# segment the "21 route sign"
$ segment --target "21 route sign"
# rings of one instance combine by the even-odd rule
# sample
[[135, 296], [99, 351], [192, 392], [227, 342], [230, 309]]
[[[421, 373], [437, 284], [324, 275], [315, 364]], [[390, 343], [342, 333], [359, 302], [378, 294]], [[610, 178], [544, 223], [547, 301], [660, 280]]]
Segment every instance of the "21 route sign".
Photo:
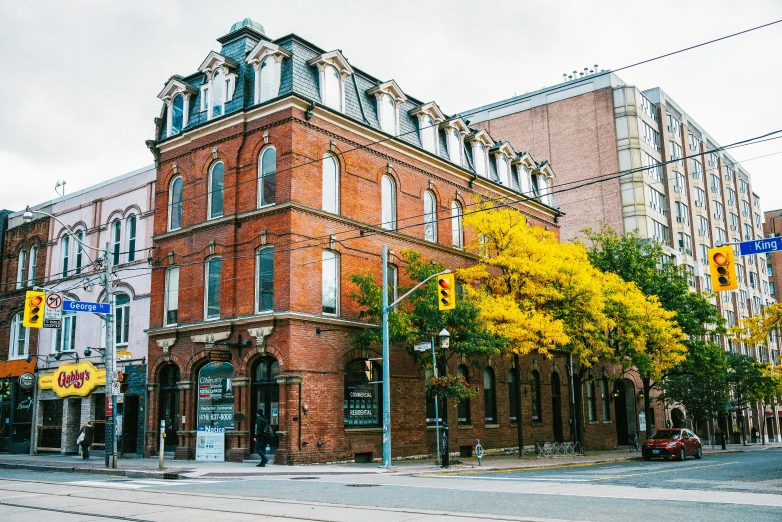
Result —
[[770, 252], [782, 251], [782, 237], [773, 237], [752, 241], [747, 241], [739, 243], [740, 253], [741, 256], [760, 254]]

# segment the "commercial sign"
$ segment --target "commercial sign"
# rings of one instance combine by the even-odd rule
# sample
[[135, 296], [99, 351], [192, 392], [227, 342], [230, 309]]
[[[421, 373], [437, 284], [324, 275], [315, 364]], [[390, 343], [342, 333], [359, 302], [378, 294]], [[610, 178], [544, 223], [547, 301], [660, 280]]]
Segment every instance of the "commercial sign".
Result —
[[200, 370], [198, 380], [198, 410], [197, 427], [215, 426], [230, 429], [234, 429], [234, 396], [231, 380], [234, 376], [234, 365], [227, 362], [211, 362]]
[[120, 361], [126, 360], [130, 360], [132, 357], [132, 352], [122, 349], [118, 349], [116, 352], [116, 359]]
[[82, 312], [102, 314], [111, 314], [111, 308], [110, 304], [106, 303], [71, 301], [67, 300], [63, 302], [62, 308], [64, 311], [77, 312]]
[[61, 328], [63, 299], [61, 295], [57, 293], [47, 293], [45, 300], [44, 313], [43, 328]]
[[739, 243], [740, 255], [751, 255], [772, 252], [782, 251], [782, 237], [773, 237], [759, 240], [747, 241]]
[[34, 374], [26, 372], [19, 376], [19, 385], [24, 389], [29, 389], [33, 388], [35, 381]]
[[232, 358], [232, 354], [231, 354], [230, 350], [220, 349], [211, 349], [209, 352], [209, 360], [213, 362], [230, 362]]
[[224, 462], [225, 433], [225, 428], [216, 426], [199, 426], [197, 431], [196, 444], [196, 461]]
[[88, 395], [98, 386], [105, 385], [106, 381], [106, 371], [97, 369], [92, 363], [86, 361], [75, 364], [64, 364], [59, 367], [55, 371], [43, 374], [39, 377], [38, 384], [41, 389], [52, 389], [59, 397], [78, 396], [84, 397]]

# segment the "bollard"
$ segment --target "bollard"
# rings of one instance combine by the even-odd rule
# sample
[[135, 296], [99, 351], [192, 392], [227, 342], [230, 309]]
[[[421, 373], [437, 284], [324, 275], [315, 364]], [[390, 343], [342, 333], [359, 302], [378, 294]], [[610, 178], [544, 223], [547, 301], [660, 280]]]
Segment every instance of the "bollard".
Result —
[[165, 448], [164, 450], [165, 428], [165, 420], [160, 420], [160, 432], [159, 455], [159, 469], [162, 470], [164, 469], [164, 454]]
[[443, 424], [442, 447], [442, 457], [441, 459], [443, 468], [449, 468], [449, 442], [448, 438], [449, 430], [447, 422], [444, 419]]
[[483, 454], [483, 450], [479, 439], [476, 439], [476, 442], [475, 453], [477, 457], [478, 461], [478, 465], [481, 466], [482, 464], [481, 462]]

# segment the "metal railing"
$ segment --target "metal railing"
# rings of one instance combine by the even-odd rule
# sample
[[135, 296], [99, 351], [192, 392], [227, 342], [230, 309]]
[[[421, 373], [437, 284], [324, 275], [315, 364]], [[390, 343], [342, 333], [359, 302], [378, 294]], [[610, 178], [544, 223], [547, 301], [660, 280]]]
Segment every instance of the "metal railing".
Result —
[[555, 442], [551, 443], [536, 441], [535, 446], [538, 458], [549, 458], [568, 457], [583, 456], [584, 454], [579, 442], [565, 442], [559, 443]]

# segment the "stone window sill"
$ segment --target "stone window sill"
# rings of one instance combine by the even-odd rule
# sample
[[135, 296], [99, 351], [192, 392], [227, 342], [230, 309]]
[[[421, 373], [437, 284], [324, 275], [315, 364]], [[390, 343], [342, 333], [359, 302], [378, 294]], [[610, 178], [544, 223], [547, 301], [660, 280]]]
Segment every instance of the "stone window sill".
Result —
[[501, 426], [498, 424], [487, 424], [483, 427], [486, 429], [497, 429]]
[[532, 422], [532, 426], [535, 427], [542, 426], [545, 424], [541, 421], [533, 420]]
[[459, 425], [458, 424], [457, 429], [461, 430], [464, 429], [473, 429], [473, 427], [470, 423], [470, 425]]
[[364, 428], [360, 427], [345, 427], [345, 431], [348, 433], [382, 433], [383, 429], [382, 427], [368, 427]]

